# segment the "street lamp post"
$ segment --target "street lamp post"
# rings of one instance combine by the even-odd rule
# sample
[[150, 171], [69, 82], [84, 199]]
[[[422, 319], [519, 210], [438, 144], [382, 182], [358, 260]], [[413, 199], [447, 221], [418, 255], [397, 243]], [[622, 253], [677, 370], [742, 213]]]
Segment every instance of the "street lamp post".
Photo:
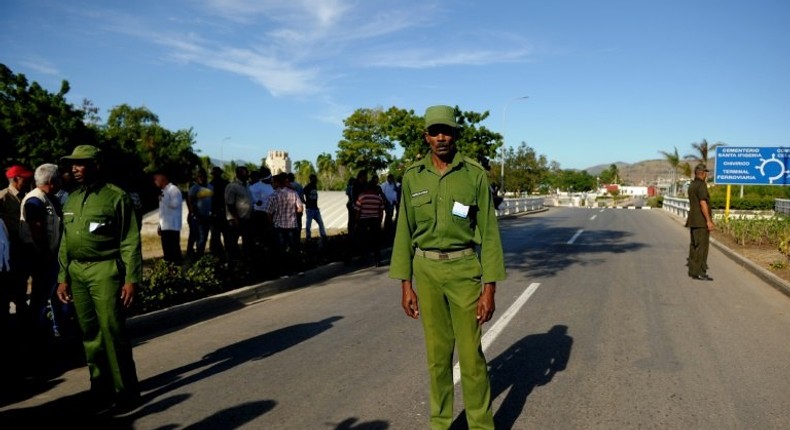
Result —
[[526, 96], [520, 96], [522, 97], [517, 97], [508, 101], [503, 109], [503, 141], [501, 159], [501, 167], [500, 178], [501, 184], [500, 188], [504, 197], [505, 189], [504, 177], [505, 163], [505, 149], [506, 137], [506, 116], [509, 105], [516, 101], [529, 98]]

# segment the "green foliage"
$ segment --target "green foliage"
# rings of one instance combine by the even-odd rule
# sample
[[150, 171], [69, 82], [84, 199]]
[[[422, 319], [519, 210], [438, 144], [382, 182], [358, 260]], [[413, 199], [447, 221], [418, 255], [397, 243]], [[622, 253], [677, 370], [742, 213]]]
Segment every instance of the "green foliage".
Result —
[[553, 171], [548, 179], [554, 188], [569, 192], [580, 192], [591, 191], [596, 188], [596, 179], [590, 175], [585, 171], [580, 171], [572, 169]]
[[[747, 196], [742, 199], [740, 198], [731, 198], [730, 203], [730, 210], [748, 210], [769, 211], [774, 209], [775, 202], [773, 197]], [[712, 209], [726, 209], [726, 196], [711, 196], [710, 204]]]
[[312, 174], [316, 174], [316, 171], [311, 162], [304, 160], [297, 160], [294, 164], [293, 168], [296, 180], [298, 182], [303, 185], [306, 185], [309, 181], [309, 176]]
[[779, 251], [786, 257], [790, 257], [790, 228], [783, 229], [778, 237], [778, 241], [777, 246]]
[[79, 144], [95, 144], [98, 140], [97, 134], [83, 123], [85, 112], [74, 107], [66, 101], [66, 94], [71, 90], [67, 81], [62, 82], [60, 90], [56, 93], [50, 93], [35, 82], [29, 83], [23, 74], [14, 74], [5, 64], [0, 64], [0, 164], [5, 166], [15, 163], [23, 164], [32, 169], [45, 162], [53, 162]]
[[373, 172], [380, 170], [388, 166], [392, 159], [390, 151], [394, 149], [394, 144], [386, 133], [386, 116], [381, 108], [361, 108], [353, 112], [344, 122], [343, 139], [338, 142], [337, 161], [354, 172], [364, 169]]
[[347, 177], [349, 174], [345, 166], [339, 165], [336, 162], [332, 157], [332, 155], [327, 153], [322, 153], [317, 157], [316, 164], [318, 170], [317, 174], [319, 181], [319, 186], [325, 190], [342, 190], [345, 188], [347, 181]]
[[733, 238], [738, 244], [743, 245], [772, 246], [782, 250], [780, 243], [790, 237], [790, 223], [786, 217], [776, 216], [771, 218], [765, 219], [738, 217], [731, 217], [727, 222], [717, 224], [722, 232], [727, 234]]
[[222, 292], [226, 274], [221, 263], [217, 258], [210, 256], [204, 256], [189, 266], [184, 268], [163, 260], [157, 260], [144, 282], [139, 295], [137, 313], [145, 313], [170, 307]]
[[[544, 155], [538, 155], [533, 148], [529, 147], [526, 142], [522, 142], [516, 149], [510, 148], [507, 149], [505, 159], [505, 178], [504, 189], [518, 193], [531, 193], [537, 189], [541, 183], [545, 182], [550, 173], [548, 161]], [[500, 184], [501, 181], [500, 172], [501, 169], [492, 169], [493, 180]]]

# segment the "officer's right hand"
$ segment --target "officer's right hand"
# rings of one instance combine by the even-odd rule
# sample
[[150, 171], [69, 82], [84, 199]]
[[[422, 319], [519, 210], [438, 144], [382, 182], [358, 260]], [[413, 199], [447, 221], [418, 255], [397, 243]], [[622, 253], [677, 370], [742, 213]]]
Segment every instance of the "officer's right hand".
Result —
[[411, 281], [402, 280], [402, 306], [407, 316], [415, 319], [419, 319], [419, 313], [418, 300], [417, 296], [412, 287]]
[[57, 294], [56, 292], [57, 297], [62, 303], [67, 304], [72, 301], [72, 297], [71, 297], [69, 285], [66, 283], [59, 283], [57, 289]]

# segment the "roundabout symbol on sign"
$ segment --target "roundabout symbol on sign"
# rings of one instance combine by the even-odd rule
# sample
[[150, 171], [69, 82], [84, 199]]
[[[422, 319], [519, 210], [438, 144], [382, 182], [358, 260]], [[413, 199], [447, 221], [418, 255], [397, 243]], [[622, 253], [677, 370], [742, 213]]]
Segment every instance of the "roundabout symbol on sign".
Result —
[[775, 153], [768, 159], [760, 158], [761, 164], [756, 167], [760, 172], [762, 176], [766, 176], [765, 170], [765, 166], [769, 163], [774, 163], [778, 164], [779, 168], [779, 173], [775, 176], [769, 177], [769, 183], [773, 184], [773, 182], [789, 174], [790, 174], [790, 170], [787, 170], [785, 165], [783, 161], [777, 158]]

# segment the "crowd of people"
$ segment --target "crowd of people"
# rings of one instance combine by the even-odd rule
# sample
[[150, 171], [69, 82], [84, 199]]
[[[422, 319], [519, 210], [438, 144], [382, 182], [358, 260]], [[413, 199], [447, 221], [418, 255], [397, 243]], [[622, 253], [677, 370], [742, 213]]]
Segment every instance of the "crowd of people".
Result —
[[[208, 253], [222, 259], [243, 261], [250, 260], [258, 267], [264, 267], [278, 276], [290, 276], [301, 272], [301, 252], [324, 249], [329, 239], [319, 205], [319, 187], [317, 175], [311, 174], [306, 186], [298, 182], [293, 173], [280, 172], [274, 175], [267, 166], [251, 171], [245, 166], [238, 166], [232, 180], [225, 179], [222, 168], [214, 167], [211, 171], [212, 180], [208, 182], [207, 171], [199, 169], [184, 198], [186, 202], [188, 237], [185, 256], [178, 246], [181, 242], [168, 238], [171, 228], [173, 237], [180, 237], [182, 198], [169, 190], [175, 187], [168, 181], [166, 172], [155, 172], [154, 181], [161, 190], [160, 198], [158, 231], [160, 236], [164, 260], [181, 265], [184, 257], [192, 261]], [[345, 245], [345, 258], [347, 262], [358, 255], [371, 256], [376, 264], [381, 264], [380, 250], [384, 238], [393, 236], [399, 198], [399, 185], [391, 174], [385, 183], [379, 186], [377, 177], [369, 178], [365, 169], [350, 181], [346, 192], [348, 199], [348, 241]], [[314, 241], [313, 224], [317, 224], [318, 236]]]
[[[68, 245], [100, 249], [95, 259], [119, 260], [125, 246], [136, 248], [140, 260], [123, 265], [131, 279], [121, 279], [119, 289], [129, 280], [134, 284], [141, 282], [141, 248], [142, 206], [135, 196], [101, 180], [97, 147], [83, 158], [64, 157], [59, 164], [45, 163], [33, 169], [22, 165], [12, 165], [4, 170], [9, 185], [0, 192], [0, 304], [0, 332], [6, 345], [20, 345], [19, 354], [3, 354], [3, 370], [28, 366], [30, 371], [4, 373], [4, 377], [28, 375], [40, 368], [30, 357], [44, 359], [43, 347], [56, 339], [85, 339], [83, 330], [96, 328], [81, 327], [69, 270], [84, 257], [72, 258], [78, 253]], [[160, 170], [151, 173], [151, 184], [159, 189], [158, 228], [164, 260], [180, 265], [209, 253], [224, 259], [234, 259], [265, 267], [281, 276], [295, 275], [302, 270], [300, 254], [307, 243], [307, 250], [321, 250], [329, 239], [320, 211], [318, 178], [314, 173], [305, 187], [298, 183], [292, 173], [273, 173], [266, 167], [250, 172], [246, 166], [239, 166], [232, 181], [225, 179], [223, 169], [214, 166], [210, 173], [200, 168], [185, 192], [170, 180], [171, 172]], [[377, 265], [381, 263], [382, 239], [393, 236], [399, 197], [399, 185], [391, 174], [381, 186], [375, 175], [369, 180], [367, 171], [362, 170], [347, 188], [349, 217], [345, 258], [347, 262], [359, 255], [370, 256]], [[85, 232], [73, 232], [80, 241], [66, 242], [64, 230], [74, 227], [76, 210], [64, 210], [71, 195], [91, 196], [91, 187], [112, 186], [112, 191], [123, 196], [123, 207], [130, 212], [120, 219], [98, 218], [88, 221]], [[186, 252], [182, 251], [181, 232], [186, 227], [189, 233]], [[133, 244], [123, 243], [123, 237], [131, 227], [134, 235]], [[62, 297], [58, 296], [58, 284], [68, 284]], [[114, 241], [110, 251], [101, 249], [111, 237]], [[313, 223], [318, 225], [318, 237], [313, 240]], [[187, 210], [186, 225], [182, 225], [183, 207]], [[110, 316], [121, 321], [122, 315]]]

